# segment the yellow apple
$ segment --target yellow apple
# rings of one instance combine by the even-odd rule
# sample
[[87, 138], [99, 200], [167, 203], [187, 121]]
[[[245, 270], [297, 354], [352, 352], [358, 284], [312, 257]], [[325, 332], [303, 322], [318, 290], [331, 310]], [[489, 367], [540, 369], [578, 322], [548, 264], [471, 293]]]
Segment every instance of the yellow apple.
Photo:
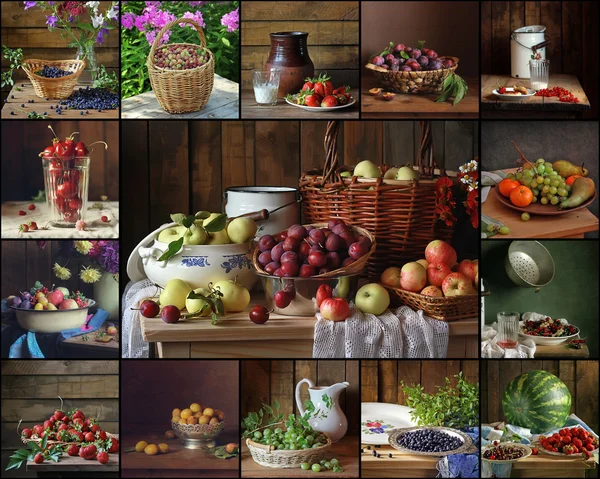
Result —
[[185, 281], [178, 279], [170, 279], [167, 283], [160, 295], [159, 299], [161, 306], [173, 305], [179, 309], [183, 309], [186, 303], [186, 299], [189, 293], [192, 289]]
[[381, 176], [381, 172], [378, 166], [372, 162], [368, 160], [364, 160], [357, 164], [354, 169], [354, 175], [359, 177], [372, 178], [377, 178]]
[[256, 223], [250, 218], [244, 217], [240, 217], [232, 220], [227, 227], [227, 234], [232, 242], [238, 244], [245, 243], [255, 237], [257, 229]]
[[183, 231], [179, 229], [183, 227], [180, 226], [175, 227], [171, 227], [163, 230], [159, 233], [157, 240], [160, 242], [167, 243], [178, 240], [182, 236]]
[[195, 224], [191, 226], [189, 233], [185, 226], [178, 226], [179, 235], [184, 237], [183, 245], [204, 245], [208, 237], [207, 233], [202, 226], [201, 227]]
[[226, 229], [221, 230], [215, 233], [208, 233], [208, 239], [205, 243], [208, 245], [231, 244], [231, 241], [227, 233]]
[[213, 287], [224, 295], [221, 298], [224, 306], [225, 312], [237, 312], [242, 311], [247, 307], [250, 302], [250, 294], [247, 289], [231, 280], [223, 280], [215, 283]]
[[377, 316], [383, 313], [388, 307], [390, 303], [390, 299], [389, 294], [385, 288], [379, 284], [375, 283], [371, 283], [363, 286], [356, 292], [355, 303], [357, 308], [362, 312], [372, 314]]
[[389, 179], [393, 180], [396, 179], [396, 176], [399, 169], [398, 167], [393, 167], [389, 169], [385, 172], [384, 179]]
[[[200, 316], [210, 316], [211, 310], [209, 303], [202, 299], [191, 299], [187, 297], [185, 302], [186, 310], [190, 313], [195, 313], [201, 311], [206, 305], [206, 307]], [[201, 294], [207, 298], [210, 293], [207, 289], [203, 288], [198, 288], [193, 291], [197, 293]]]
[[48, 303], [47, 308], [49, 310], [57, 310], [57, 308], [54, 304], [50, 303]]

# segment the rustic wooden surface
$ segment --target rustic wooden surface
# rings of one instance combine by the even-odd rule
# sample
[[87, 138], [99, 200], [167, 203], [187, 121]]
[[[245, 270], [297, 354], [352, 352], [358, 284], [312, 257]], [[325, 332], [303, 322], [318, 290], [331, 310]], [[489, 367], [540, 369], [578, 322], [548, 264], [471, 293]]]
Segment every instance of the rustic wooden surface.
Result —
[[[323, 470], [318, 473], [318, 477], [333, 477], [358, 478], [360, 473], [359, 460], [359, 440], [357, 436], [347, 435], [338, 442], [332, 445], [327, 455], [326, 459], [337, 458], [344, 472], [339, 473]], [[278, 477], [289, 478], [300, 478], [311, 477], [316, 474], [310, 470], [304, 471], [299, 468], [281, 469], [264, 467], [254, 462], [246, 445], [242, 441], [242, 451], [241, 474], [241, 478], [274, 478]]]
[[[255, 293], [246, 311], [238, 313], [232, 313], [219, 318], [219, 323], [213, 326], [208, 319], [181, 321], [175, 324], [167, 324], [159, 318], [146, 318], [138, 314], [145, 342], [160, 343], [159, 356], [163, 358], [173, 357], [184, 358], [215, 358], [219, 357], [252, 358], [307, 358], [312, 357], [315, 317], [286, 316], [271, 312], [269, 320], [266, 324], [258, 326], [248, 320], [248, 311], [257, 304], [265, 305], [263, 293]], [[450, 321], [448, 357], [478, 357], [478, 319]]]
[[444, 386], [446, 376], [450, 379], [452, 384], [456, 385], [457, 379], [453, 377], [461, 371], [465, 379], [472, 383], [479, 383], [479, 362], [475, 360], [391, 360], [362, 360], [361, 365], [361, 402], [381, 402], [398, 404], [402, 405], [406, 404], [405, 397], [400, 382], [403, 381], [405, 385], [412, 385], [421, 384], [427, 393], [435, 393], [438, 386]]
[[[143, 424], [127, 425], [127, 435], [124, 434], [121, 450], [121, 471], [122, 477], [239, 477], [239, 457], [225, 460], [219, 459], [208, 451], [185, 449], [177, 437], [173, 439], [166, 439], [163, 434], [170, 428], [168, 420], [162, 430], [155, 426], [149, 427]], [[151, 444], [167, 443], [169, 447], [168, 453], [149, 456], [143, 453], [137, 453], [134, 449], [136, 443], [142, 439]], [[223, 445], [230, 442], [239, 443], [239, 430], [235, 427], [228, 427], [216, 439], [217, 445]]]
[[182, 114], [170, 114], [161, 107], [153, 91], [151, 91], [122, 100], [122, 119], [129, 119], [239, 119], [239, 84], [215, 74], [214, 79], [214, 87], [208, 102], [201, 111]]
[[397, 93], [394, 99], [390, 101], [383, 100], [379, 97], [375, 97], [369, 94], [370, 89], [380, 86], [369, 72], [365, 71], [363, 75], [361, 93], [361, 118], [366, 119], [376, 118], [399, 119], [479, 119], [479, 100], [477, 94], [479, 90], [479, 83], [477, 78], [466, 78], [469, 90], [464, 99], [455, 106], [450, 101], [439, 103], [434, 101], [440, 94], [407, 94]]
[[119, 361], [37, 361], [5, 360], [1, 363], [2, 384], [1, 395], [1, 444], [3, 477], [35, 477], [35, 472], [21, 470], [4, 472], [9, 456], [18, 448], [23, 446], [16, 431], [18, 423], [22, 419], [21, 428], [29, 427], [42, 422], [60, 406], [59, 395], [65, 400], [64, 407], [68, 409], [79, 408], [88, 417], [98, 417], [101, 425], [107, 432], [118, 434], [119, 430]]
[[[146, 234], [168, 221], [170, 213], [205, 210], [222, 211], [224, 189], [236, 185], [276, 185], [297, 187], [301, 173], [324, 165], [323, 141], [327, 125], [325, 121], [225, 121], [221, 122], [149, 121], [122, 121], [123, 134], [122, 157], [128, 160], [123, 162], [122, 178], [135, 178], [135, 188], [126, 189], [128, 211], [135, 211], [121, 227], [121, 245], [124, 251], [131, 251]], [[418, 122], [351, 121], [344, 123], [340, 129], [338, 145], [338, 163], [352, 165], [367, 158], [374, 162], [399, 165], [413, 162], [420, 142], [420, 127]], [[435, 155], [438, 164], [454, 170], [478, 154], [479, 122], [469, 121], [432, 122], [432, 133]]]
[[589, 356], [589, 347], [584, 343], [580, 349], [563, 348], [563, 345], [537, 345], [536, 347], [535, 358], [539, 359], [562, 358], [587, 359]]
[[546, 25], [545, 39], [551, 42], [546, 48], [546, 56], [551, 62], [551, 74], [567, 74], [576, 76], [581, 82], [590, 99], [591, 109], [584, 113], [584, 118], [598, 118], [598, 62], [581, 61], [581, 58], [598, 58], [598, 31], [596, 19], [598, 18], [598, 2], [580, 1], [555, 1], [551, 2], [529, 1], [487, 1], [481, 2], [481, 71], [486, 74], [506, 75], [510, 73], [510, 34], [512, 30], [528, 25]]
[[75, 132], [79, 132], [75, 139], [89, 144], [101, 140], [108, 144], [108, 150], [100, 144], [95, 145], [90, 155], [90, 174], [88, 198], [93, 201], [97, 201], [105, 194], [110, 201], [119, 201], [119, 121], [62, 121], [42, 121], [2, 122], [1, 144], [2, 156], [1, 195], [2, 201], [30, 201], [32, 196], [36, 196], [44, 187], [43, 169], [39, 153], [52, 144], [53, 135], [48, 125], [63, 139]]
[[[261, 106], [256, 103], [254, 92], [250, 90], [246, 90], [242, 92], [242, 119], [297, 119], [301, 120], [308, 119], [320, 120], [331, 119], [358, 119], [359, 115], [358, 98], [355, 104], [346, 108], [338, 110], [329, 110], [323, 107], [319, 112], [305, 110], [288, 104], [283, 98], [279, 98], [276, 106]], [[357, 96], [358, 90], [351, 91], [353, 96]]]
[[[586, 208], [577, 210], [557, 216], [551, 216], [531, 215], [530, 221], [521, 221], [521, 211], [514, 210], [502, 204], [496, 195], [495, 191], [490, 190], [486, 200], [481, 207], [482, 213], [505, 224], [510, 230], [509, 235], [495, 235], [487, 239], [534, 238], [583, 238], [585, 232], [597, 231], [599, 227], [599, 219]], [[515, 168], [501, 170], [507, 173], [514, 172]], [[548, 208], [554, 208], [550, 204]]]
[[493, 90], [498, 88], [498, 84], [502, 86], [511, 87], [515, 85], [530, 88], [529, 79], [515, 79], [508, 75], [482, 75], [481, 97], [482, 117], [493, 118], [495, 112], [520, 112], [519, 120], [531, 113], [542, 113], [552, 115], [556, 113], [563, 115], [568, 114], [573, 115], [590, 109], [590, 103], [585, 91], [575, 76], [563, 74], [552, 74], [549, 78], [548, 88], [560, 86], [569, 90], [578, 99], [580, 103], [572, 103], [560, 102], [557, 97], [532, 96], [521, 101], [511, 101], [502, 100], [493, 94]]
[[[96, 335], [100, 333], [106, 333], [106, 328], [109, 323], [104, 323], [99, 329], [86, 335], [74, 336], [65, 340], [64, 343], [92, 349], [119, 350], [119, 346], [120, 338], [118, 334], [112, 338], [112, 340], [108, 342], [95, 341]], [[87, 337], [87, 339], [83, 338]]]
[[[438, 471], [436, 467], [440, 458], [405, 454], [389, 446], [384, 446], [375, 449], [372, 445], [370, 450], [366, 449], [367, 446], [363, 446], [364, 451], [361, 455], [361, 474], [363, 478], [418, 478], [437, 477]], [[372, 455], [374, 449], [382, 456], [378, 459]], [[387, 455], [392, 454], [391, 458]]]
[[[247, 360], [242, 362], [241, 369], [242, 400], [241, 409], [242, 417], [246, 417], [251, 412], [257, 412], [261, 407], [263, 403], [272, 404], [276, 399], [280, 404], [280, 412], [286, 415], [293, 413], [300, 414], [294, 399], [296, 384], [304, 378], [310, 379], [318, 386], [328, 386], [346, 381], [350, 384], [342, 391], [338, 401], [348, 420], [348, 435], [358, 434], [358, 429], [360, 400], [359, 389], [359, 360]], [[303, 384], [301, 392], [301, 399], [303, 403], [310, 398], [307, 386]]]
[[501, 404], [502, 395], [509, 382], [521, 373], [533, 370], [544, 370], [553, 374], [561, 379], [567, 385], [572, 397], [572, 404], [571, 411], [593, 428], [598, 424], [598, 360], [543, 360], [531, 359], [533, 360], [511, 361], [498, 360], [492, 361], [483, 361], [481, 366], [482, 370], [481, 375], [482, 380], [481, 389], [481, 423], [502, 420], [503, 416]]
[[324, 72], [330, 76], [335, 85], [351, 85], [354, 89], [359, 85], [359, 68], [358, 64], [359, 50], [359, 7], [357, 1], [343, 1], [334, 3], [301, 1], [297, 2], [282, 2], [257, 1], [244, 4], [241, 14], [242, 89], [252, 91], [252, 80], [251, 69], [262, 69], [268, 57], [270, 48], [270, 33], [286, 31], [301, 31], [308, 32], [308, 51], [315, 67], [315, 77]]
[[[1, 16], [2, 30], [1, 28], [2, 44], [12, 48], [23, 48], [24, 59], [43, 59], [50, 60], [71, 59], [75, 58], [77, 49], [67, 47], [71, 41], [69, 38], [61, 38], [60, 31], [49, 32], [46, 23], [46, 18], [39, 7], [25, 11], [23, 3], [18, 1], [2, 2]], [[101, 45], [96, 44], [95, 49], [98, 65], [104, 65], [109, 73], [116, 72], [118, 77], [119, 59], [119, 42], [118, 23], [114, 22], [117, 28], [110, 31]], [[20, 68], [13, 76], [17, 85], [30, 83], [25, 74]], [[110, 8], [111, 2], [102, 0], [98, 9], [103, 12]], [[1, 61], [2, 72], [6, 71], [9, 65], [8, 60], [2, 56]], [[10, 86], [2, 88], [2, 100], [9, 95]]]
[[[76, 121], [83, 120], [115, 120], [119, 118], [119, 109], [103, 110], [100, 112], [92, 108], [87, 110], [89, 113], [85, 115], [85, 110], [68, 109], [64, 109], [61, 115], [56, 113], [56, 108], [59, 104], [59, 100], [40, 98], [35, 94], [32, 83], [27, 79], [15, 85], [7, 96], [7, 102], [2, 105], [1, 116], [2, 119], [27, 119], [27, 114], [31, 112], [35, 112], [39, 114], [47, 113], [47, 118], [51, 120], [56, 120], [63, 119]], [[74, 89], [85, 88], [85, 85], [78, 84]], [[35, 101], [32, 105], [27, 101], [32, 99]], [[25, 107], [20, 107], [22, 103]], [[53, 106], [54, 109], [49, 108]]]

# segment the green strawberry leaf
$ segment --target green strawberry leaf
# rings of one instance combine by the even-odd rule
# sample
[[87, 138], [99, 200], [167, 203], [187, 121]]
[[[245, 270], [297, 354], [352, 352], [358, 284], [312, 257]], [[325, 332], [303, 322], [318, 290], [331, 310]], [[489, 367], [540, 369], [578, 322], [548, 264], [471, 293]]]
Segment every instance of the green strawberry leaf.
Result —
[[213, 233], [221, 231], [226, 227], [227, 219], [227, 214], [221, 214], [214, 219], [206, 225], [204, 227], [207, 232]]
[[170, 243], [169, 244], [168, 249], [159, 257], [158, 261], [165, 261], [176, 254], [180, 251], [183, 245], [184, 238], [182, 237], [177, 240]]
[[45, 450], [47, 445], [48, 440], [48, 436], [46, 433], [43, 438], [41, 444], [41, 449]]

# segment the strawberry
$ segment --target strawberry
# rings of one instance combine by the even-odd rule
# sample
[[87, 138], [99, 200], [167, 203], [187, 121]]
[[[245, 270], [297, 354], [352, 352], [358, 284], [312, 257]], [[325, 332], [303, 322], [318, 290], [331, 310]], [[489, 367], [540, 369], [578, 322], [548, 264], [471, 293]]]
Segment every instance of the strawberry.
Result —
[[71, 434], [70, 436], [69, 431], [66, 431], [62, 430], [64, 431], [59, 431], [59, 432], [56, 436], [59, 441], [65, 442], [69, 442], [69, 439], [71, 438]]
[[44, 422], [44, 429], [53, 429], [54, 426], [54, 422], [49, 420], [48, 420]]
[[314, 81], [312, 78], [308, 77], [305, 80], [305, 82], [301, 90], [304, 91], [312, 90], [314, 87]]
[[33, 433], [41, 437], [41, 435], [44, 431], [44, 427], [42, 425], [38, 424], [39, 425], [35, 425], [33, 429]]
[[505, 94], [506, 92], [506, 87], [502, 86], [504, 87], [502, 87], [497, 91], [501, 94]]
[[56, 410], [53, 416], [56, 421], [59, 421], [63, 419], [64, 415], [64, 414], [62, 411], [58, 410]]
[[574, 447], [570, 445], [565, 445], [562, 452], [568, 455], [570, 455], [574, 453]]
[[108, 443], [109, 447], [108, 452], [111, 453], [115, 453], [119, 451], [119, 440], [115, 438], [111, 438]]
[[83, 433], [79, 431], [75, 431], [73, 434], [77, 437], [80, 442], [83, 442], [85, 438]]
[[100, 426], [96, 424], [93, 424], [90, 429], [91, 432], [94, 433], [95, 433], [100, 430]]
[[330, 96], [325, 96], [322, 102], [321, 103], [321, 107], [329, 108], [332, 107], [338, 106], [338, 98], [332, 95], [328, 95]]
[[348, 103], [348, 100], [344, 94], [340, 94], [338, 95], [334, 95], [338, 100], [339, 105], [344, 105]]
[[85, 416], [81, 411], [77, 410], [71, 416], [73, 420], [77, 418], [81, 418], [83, 422], [84, 420], [85, 422]]
[[97, 449], [95, 445], [91, 444], [92, 445], [88, 445], [82, 446], [79, 452], [79, 456], [87, 460], [92, 460], [96, 458], [97, 453]]
[[538, 453], [538, 449], [534, 447], [532, 449], [531, 447], [532, 455], [537, 455]]
[[571, 436], [567, 435], [562, 438], [562, 442], [565, 444], [568, 444], [572, 442], [572, 440]]
[[582, 451], [584, 455], [584, 457], [586, 460], [590, 458], [592, 455], [590, 451], [586, 449], [582, 449], [584, 450]]
[[43, 454], [39, 453], [37, 453], [34, 458], [34, 462], [37, 464], [41, 464], [44, 462], [44, 458]]
[[97, 454], [97, 460], [102, 464], [106, 464], [109, 460], [109, 458], [108, 453], [107, 453], [103, 451]]
[[33, 231], [38, 229], [37, 223], [35, 222], [30, 222], [28, 226], [30, 231]]
[[97, 435], [98, 439], [103, 440], [101, 441], [106, 441], [107, 439], [107, 435], [105, 431], [100, 430]]
[[332, 95], [333, 93], [334, 87], [333, 89], [333, 84], [330, 80], [326, 80], [324, 83], [325, 96], [326, 95]]
[[589, 451], [593, 451], [595, 450], [595, 446], [592, 444], [586, 444], [585, 447], [586, 450]]
[[31, 438], [32, 434], [32, 430], [27, 428], [26, 428], [21, 431], [21, 435], [22, 437]]
[[75, 444], [73, 444], [68, 448], [67, 453], [70, 456], [76, 456], [79, 454], [80, 448]]
[[87, 442], [93, 442], [95, 441], [95, 437], [93, 433], [91, 432], [87, 432], [89, 433], [85, 434], [84, 440]]
[[304, 102], [306, 106], [313, 107], [320, 107], [321, 101], [322, 101], [322, 97], [316, 94], [315, 94], [313, 90], [310, 90], [306, 96], [304, 98]]
[[329, 95], [333, 92], [333, 87], [330, 81], [328, 87], [330, 89], [328, 94], [326, 91], [326, 84], [330, 78], [325, 75], [321, 75], [316, 79], [314, 81], [314, 89], [315, 93], [322, 97]]

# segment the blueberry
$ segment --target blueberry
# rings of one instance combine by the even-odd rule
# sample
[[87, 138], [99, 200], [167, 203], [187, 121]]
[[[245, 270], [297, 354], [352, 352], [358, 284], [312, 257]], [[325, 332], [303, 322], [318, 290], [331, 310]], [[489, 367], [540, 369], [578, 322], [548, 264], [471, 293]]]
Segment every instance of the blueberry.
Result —
[[55, 108], [51, 105], [50, 108], [52, 110]]
[[388, 456], [390, 458], [394, 457], [393, 456], [392, 453], [389, 453]]
[[47, 112], [43, 112], [43, 115], [47, 115]]
[[12, 111], [11, 110], [10, 115], [15, 115], [14, 111]]
[[49, 98], [45, 98], [46, 101], [49, 101]]
[[82, 111], [81, 110], [80, 115], [83, 115], [85, 113]]
[[23, 108], [26, 106], [23, 104], [21, 104], [21, 107]]
[[15, 98], [14, 94], [13, 96], [12, 94], [10, 97], [11, 100], [14, 100]]

